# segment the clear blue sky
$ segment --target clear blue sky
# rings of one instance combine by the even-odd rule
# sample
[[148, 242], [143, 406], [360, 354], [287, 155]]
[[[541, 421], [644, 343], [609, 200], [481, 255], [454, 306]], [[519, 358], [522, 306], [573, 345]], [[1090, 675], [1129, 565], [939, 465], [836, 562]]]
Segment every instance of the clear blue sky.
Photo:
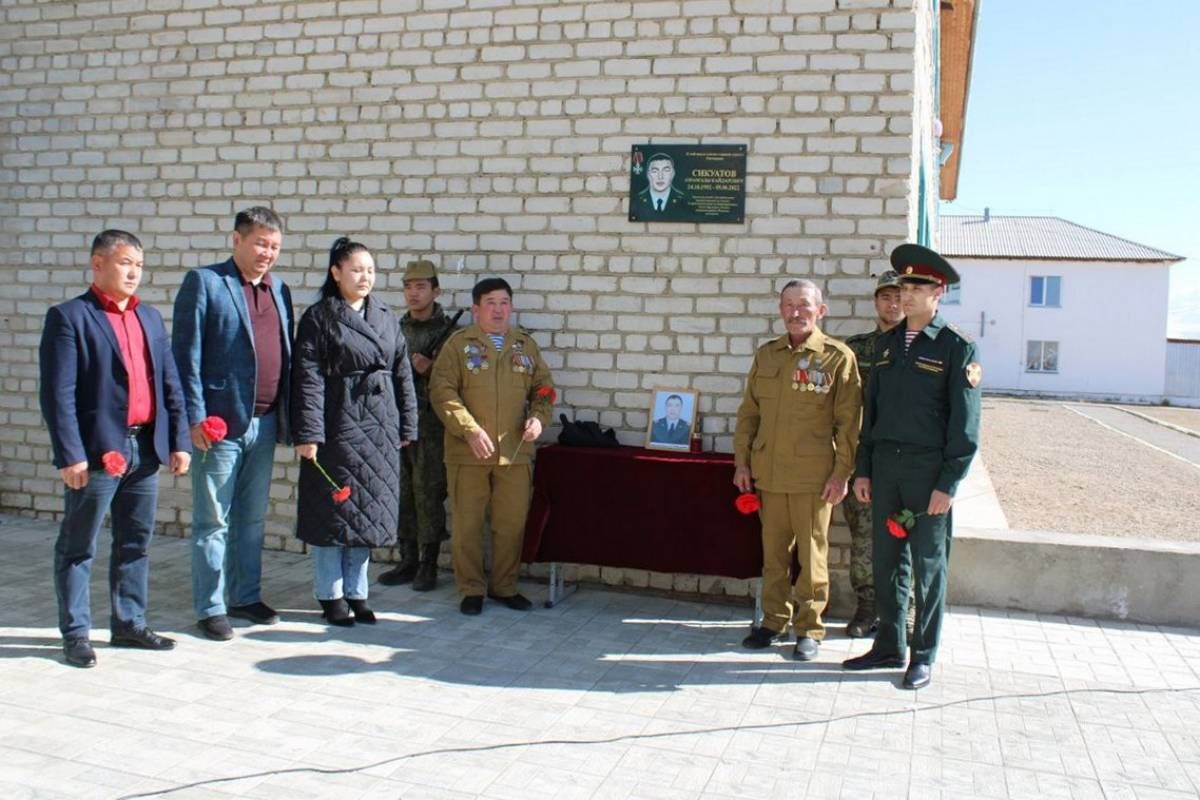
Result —
[[[1053, 215], [1188, 258], [1172, 268], [1170, 335], [1200, 338], [1200, 43], [1200, 0], [983, 0], [978, 26], [957, 200], [942, 204], [942, 214], [981, 213], [986, 205], [995, 214]], [[1097, 309], [1100, 323], [1105, 321], [1106, 309]]]

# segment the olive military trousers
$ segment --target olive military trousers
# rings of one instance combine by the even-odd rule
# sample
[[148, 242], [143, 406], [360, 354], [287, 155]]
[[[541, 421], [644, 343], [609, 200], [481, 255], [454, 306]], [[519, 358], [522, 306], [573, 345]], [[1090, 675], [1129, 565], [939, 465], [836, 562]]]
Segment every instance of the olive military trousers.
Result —
[[[888, 517], [906, 508], [918, 514], [925, 511], [942, 469], [941, 450], [911, 449], [880, 443], [873, 452], [871, 483], [874, 538], [873, 568], [879, 626], [874, 647], [879, 652], [903, 654], [907, 645], [910, 663], [933, 664], [936, 658], [946, 597], [952, 523], [950, 514], [934, 516], [923, 514], [917, 518], [906, 539], [898, 539], [887, 532]], [[908, 580], [910, 565], [917, 612], [912, 641], [906, 643], [905, 616], [909, 595]]]
[[[530, 501], [532, 465], [527, 464], [497, 465], [493, 464], [475, 465], [446, 464], [452, 518], [451, 549], [456, 585], [461, 596], [484, 595], [486, 590], [499, 597], [507, 597], [518, 593], [518, 578], [525, 523]], [[483, 531], [485, 515], [489, 516], [492, 532], [492, 566], [490, 585], [484, 569]]]
[[[760, 515], [762, 528], [763, 562], [762, 584], [763, 626], [779, 633], [785, 632], [789, 624], [794, 626], [796, 636], [822, 640], [826, 630], [820, 618], [829, 600], [829, 581], [827, 560], [829, 524], [833, 507], [823, 501], [818, 493], [780, 493], [762, 492]], [[790, 575], [793, 551], [797, 554], [800, 570], [793, 585]]]

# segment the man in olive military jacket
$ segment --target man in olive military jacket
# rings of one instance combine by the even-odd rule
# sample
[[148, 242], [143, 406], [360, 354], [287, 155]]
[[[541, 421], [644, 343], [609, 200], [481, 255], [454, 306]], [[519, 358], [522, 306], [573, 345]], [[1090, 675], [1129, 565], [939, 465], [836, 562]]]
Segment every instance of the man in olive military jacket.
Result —
[[[827, 312], [819, 286], [809, 280], [794, 280], [785, 285], [780, 296], [780, 311], [787, 333], [758, 349], [748, 378], [745, 394], [736, 419], [734, 483], [741, 492], [756, 490], [760, 494], [763, 549], [763, 619], [742, 642], [749, 649], [765, 649], [793, 624], [797, 638], [792, 657], [805, 661], [813, 659], [826, 632], [820, 617], [830, 597], [827, 561], [828, 531], [832, 507], [843, 499], [853, 470], [855, 443], [859, 431], [862, 398], [860, 379], [853, 353], [846, 345], [826, 336], [817, 325]], [[788, 579], [794, 548], [801, 568], [793, 587]]]
[[[516, 610], [528, 610], [533, 604], [518, 592], [518, 575], [525, 522], [531, 494], [531, 457], [535, 442], [551, 418], [551, 400], [538, 394], [551, 390], [551, 375], [533, 338], [510, 325], [513, 291], [504, 279], [492, 278], [479, 281], [472, 291], [472, 325], [450, 336], [434, 364], [430, 380], [430, 403], [445, 425], [444, 450], [453, 519], [451, 545], [456, 584], [462, 599], [460, 610], [469, 615], [481, 614], [484, 594]], [[490, 589], [483, 567], [482, 527], [489, 508], [493, 541]]]
[[[976, 360], [975, 345], [938, 315], [938, 304], [946, 286], [959, 281], [953, 267], [934, 251], [909, 243], [895, 249], [890, 259], [900, 278], [905, 321], [879, 338], [866, 400], [853, 489], [860, 502], [873, 504], [874, 572], [879, 629], [870, 652], [842, 663], [847, 670], [902, 667], [906, 648], [904, 610], [908, 597], [900, 575], [904, 564], [911, 556], [917, 613], [903, 686], [913, 690], [929, 684], [939, 642], [946, 589], [952, 522], [950, 512], [954, 495], [978, 448], [982, 369]], [[889, 526], [889, 519], [901, 514], [910, 524]]]

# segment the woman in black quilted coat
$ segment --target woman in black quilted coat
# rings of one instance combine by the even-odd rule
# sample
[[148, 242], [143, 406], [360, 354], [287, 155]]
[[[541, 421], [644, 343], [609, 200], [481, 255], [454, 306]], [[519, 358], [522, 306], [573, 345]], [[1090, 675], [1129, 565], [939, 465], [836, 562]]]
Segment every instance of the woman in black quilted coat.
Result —
[[[320, 300], [303, 313], [293, 351], [292, 394], [292, 430], [300, 463], [297, 535], [313, 553], [315, 595], [331, 625], [373, 623], [376, 619], [367, 604], [369, 548], [391, 546], [396, 542], [399, 511], [400, 449], [417, 438], [417, 407], [407, 348], [397, 317], [384, 303], [370, 295], [375, 281], [375, 263], [367, 247], [343, 237], [334, 242]], [[338, 492], [320, 472], [317, 463], [338, 486]]]

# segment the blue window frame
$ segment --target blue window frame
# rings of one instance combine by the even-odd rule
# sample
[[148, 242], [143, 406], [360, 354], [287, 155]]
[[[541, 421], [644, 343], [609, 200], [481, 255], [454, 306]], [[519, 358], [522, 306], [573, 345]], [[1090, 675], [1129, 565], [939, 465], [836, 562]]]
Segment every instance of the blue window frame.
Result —
[[1030, 296], [1029, 305], [1040, 307], [1061, 307], [1061, 276], [1030, 276]]

